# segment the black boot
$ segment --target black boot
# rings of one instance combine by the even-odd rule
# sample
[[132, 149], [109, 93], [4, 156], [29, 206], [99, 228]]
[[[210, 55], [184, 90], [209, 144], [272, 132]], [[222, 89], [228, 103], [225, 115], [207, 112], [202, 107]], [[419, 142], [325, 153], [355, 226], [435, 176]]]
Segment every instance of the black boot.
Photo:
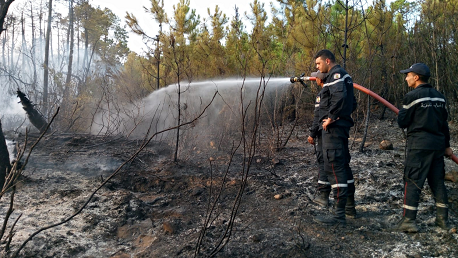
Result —
[[415, 219], [407, 218], [408, 217], [403, 217], [401, 221], [399, 223], [396, 228], [396, 231], [411, 233], [417, 233], [419, 230], [415, 222]]
[[435, 225], [445, 230], [447, 230], [451, 229], [451, 228], [448, 222], [448, 208], [437, 207], [436, 214], [436, 220]]
[[355, 204], [354, 195], [349, 195], [347, 198], [347, 202], [345, 208], [345, 215], [350, 218], [354, 218], [352, 219], [358, 218], [355, 207]]
[[327, 207], [329, 204], [329, 198], [330, 192], [328, 192], [320, 191], [319, 195], [312, 201], [322, 207]]
[[[343, 219], [341, 216], [332, 216], [320, 215], [314, 217], [314, 221], [319, 223], [331, 226], [338, 225], [345, 226], [346, 224], [346, 220], [344, 215]], [[342, 212], [345, 216], [343, 208], [342, 211]]]
[[346, 201], [344, 201], [340, 200], [340, 204], [338, 200], [336, 203], [337, 203], [334, 216], [324, 216], [326, 215], [318, 216], [314, 217], [314, 221], [318, 222], [319, 223], [332, 226], [333, 225], [340, 225], [344, 226], [346, 225], [345, 212], [345, 205]]

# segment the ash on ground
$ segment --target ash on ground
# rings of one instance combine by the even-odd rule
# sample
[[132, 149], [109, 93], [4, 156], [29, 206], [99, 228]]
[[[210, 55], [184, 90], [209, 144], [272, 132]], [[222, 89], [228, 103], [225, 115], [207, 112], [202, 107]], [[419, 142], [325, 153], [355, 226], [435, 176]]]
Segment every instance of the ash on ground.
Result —
[[[330, 213], [331, 209], [320, 208], [312, 202], [316, 191], [317, 175], [314, 148], [306, 142], [306, 127], [297, 129], [284, 150], [272, 154], [259, 146], [245, 182], [243, 175], [246, 170], [243, 154], [223, 151], [209, 141], [207, 148], [179, 152], [179, 163], [172, 162], [173, 148], [153, 142], [95, 195], [83, 212], [67, 223], [39, 233], [24, 248], [19, 257], [175, 257], [323, 257], [458, 257], [458, 234], [435, 227], [435, 204], [429, 187], [425, 183], [417, 220], [421, 233], [409, 234], [391, 231], [401, 218], [403, 191], [402, 179], [405, 141], [393, 118], [371, 122], [368, 140], [363, 153], [359, 152], [361, 128], [356, 128], [350, 140], [352, 157], [351, 166], [355, 176], [358, 219], [347, 219], [347, 227], [327, 227], [313, 222], [314, 215]], [[31, 234], [40, 228], [62, 221], [80, 208], [94, 190], [118, 167], [139, 149], [142, 142], [121, 137], [99, 137], [87, 135], [54, 135], [46, 137], [34, 150], [17, 190], [11, 222], [22, 214], [16, 226], [10, 247], [12, 253]], [[449, 196], [451, 225], [457, 227], [458, 187], [455, 182], [446, 181]], [[0, 218], [4, 218], [9, 202], [9, 193], [0, 201]], [[379, 142], [389, 139], [393, 144], [393, 150], [379, 150]], [[455, 172], [458, 165], [447, 159], [446, 172]], [[452, 147], [458, 154], [454, 133]], [[3, 255], [8, 255], [3, 248], [6, 243], [1, 243]]]

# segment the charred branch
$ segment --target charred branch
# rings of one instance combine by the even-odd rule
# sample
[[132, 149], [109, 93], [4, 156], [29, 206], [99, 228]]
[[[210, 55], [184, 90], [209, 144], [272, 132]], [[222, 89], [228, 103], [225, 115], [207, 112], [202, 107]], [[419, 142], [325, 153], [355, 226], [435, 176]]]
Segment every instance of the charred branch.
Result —
[[17, 95], [19, 98], [24, 110], [25, 110], [30, 121], [40, 132], [42, 134], [48, 125], [43, 115], [37, 110], [35, 108], [32, 102], [27, 98], [25, 94], [19, 90], [17, 91]]
[[0, 231], [0, 242], [3, 237], [10, 217], [13, 212], [14, 208], [13, 209], [14, 201], [14, 196], [17, 188], [13, 187], [10, 198], [10, 204], [4, 219], [2, 227]]
[[[122, 168], [127, 164], [133, 161], [148, 145], [156, 136], [165, 133], [165, 132], [177, 129], [177, 128], [189, 125], [201, 118], [213, 102], [218, 92], [216, 92], [208, 104], [195, 118], [187, 122], [159, 131], [155, 133], [146, 140], [140, 147], [129, 159], [124, 162], [108, 177], [93, 191], [87, 199], [85, 203], [75, 212], [71, 215], [65, 219], [57, 223], [40, 228], [29, 236], [14, 253], [11, 257], [13, 258], [17, 257], [26, 244], [34, 238], [37, 235], [42, 232], [55, 227], [59, 226], [68, 222], [78, 215], [83, 211], [93, 198], [99, 190], [103, 187], [114, 177], [119, 174]], [[52, 122], [57, 113], [56, 113], [51, 121]], [[43, 135], [43, 133], [39, 140], [40, 140]], [[27, 163], [27, 159], [25, 163]]]
[[26, 130], [26, 136], [24, 146], [18, 150], [17, 161], [12, 164], [11, 169], [5, 178], [5, 182], [3, 187], [0, 191], [0, 198], [10, 189], [15, 186], [24, 169], [27, 164], [32, 152], [36, 146], [41, 140], [47, 132], [58, 113], [61, 107], [58, 107], [49, 124], [45, 128], [39, 137], [31, 147], [26, 157], [24, 162], [20, 162], [25, 153], [26, 148], [28, 139]]

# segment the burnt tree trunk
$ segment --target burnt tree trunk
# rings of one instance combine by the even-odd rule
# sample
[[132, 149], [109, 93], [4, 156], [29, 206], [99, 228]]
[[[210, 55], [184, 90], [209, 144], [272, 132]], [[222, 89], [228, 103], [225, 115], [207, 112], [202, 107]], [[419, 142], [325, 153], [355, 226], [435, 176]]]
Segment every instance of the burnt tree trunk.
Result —
[[[3, 134], [3, 128], [2, 130], [1, 119], [0, 122], [0, 192], [5, 182], [5, 178], [7, 173], [11, 169], [11, 165], [9, 159], [9, 155], [7, 147], [5, 138]], [[5, 30], [4, 27], [4, 23], [9, 7], [14, 1], [15, 0], [6, 0], [8, 1], [1, 0], [0, 3], [0, 34]]]
[[48, 91], [49, 69], [49, 57], [50, 37], [51, 33], [52, 11], [52, 0], [49, 0], [48, 19], [48, 24], [46, 33], [45, 48], [44, 70], [43, 89], [43, 113], [46, 115], [48, 112]]
[[68, 111], [69, 113], [69, 106], [67, 103], [69, 102], [70, 96], [71, 79], [72, 75], [73, 53], [74, 55], [74, 21], [73, 4], [73, 0], [69, 0], [69, 17], [70, 15], [69, 24], [67, 39], [68, 48], [69, 52], [68, 61], [67, 74], [63, 95], [62, 103], [62, 107], [64, 114], [65, 115]]
[[3, 128], [2, 130], [1, 119], [0, 121], [0, 192], [1, 192], [5, 182], [5, 178], [7, 174], [11, 170], [11, 166], [9, 158], [9, 153], [7, 147], [5, 138], [3, 134]]
[[3, 0], [1, 1], [0, 2], [0, 34], [5, 30], [4, 28], [4, 24], [6, 16], [7, 16], [8, 10], [10, 6], [14, 1], [15, 0], [6, 0], [8, 1]]
[[31, 101], [27, 98], [25, 94], [19, 90], [17, 91], [17, 95], [19, 98], [24, 110], [25, 110], [30, 121], [40, 132], [41, 133], [43, 133], [46, 128], [48, 124], [45, 119], [34, 107], [34, 106]]

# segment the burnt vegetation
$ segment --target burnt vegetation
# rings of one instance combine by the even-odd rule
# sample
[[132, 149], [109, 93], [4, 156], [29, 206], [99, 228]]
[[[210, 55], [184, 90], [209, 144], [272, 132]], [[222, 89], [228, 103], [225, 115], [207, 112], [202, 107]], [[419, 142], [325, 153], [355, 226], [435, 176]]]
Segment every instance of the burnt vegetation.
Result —
[[[346, 228], [323, 227], [311, 221], [314, 215], [330, 212], [313, 204], [318, 174], [313, 146], [307, 143], [308, 130], [313, 119], [314, 99], [319, 89], [313, 82], [290, 84], [288, 77], [314, 71], [313, 54], [324, 47], [332, 50], [356, 82], [370, 89], [398, 107], [408, 89], [398, 71], [418, 61], [429, 64], [432, 74], [431, 83], [447, 97], [453, 147], [456, 153], [457, 79], [453, 70], [457, 48], [454, 35], [457, 12], [453, 1], [391, 2], [376, 1], [363, 6], [358, 1], [280, 1], [268, 20], [264, 4], [254, 0], [247, 18], [235, 9], [228, 17], [218, 7], [210, 11], [205, 21], [195, 14], [189, 1], [177, 2], [175, 14], [165, 14], [163, 1], [151, 0], [150, 16], [159, 29], [156, 36], [147, 35], [133, 13], [126, 16], [128, 29], [143, 36], [147, 52], [133, 53], [127, 48], [127, 31], [111, 10], [93, 6], [90, 2], [73, 0], [43, 3], [0, 1], [0, 22], [2, 39], [0, 125], [0, 257], [386, 257], [458, 257], [458, 238], [456, 233], [458, 202], [458, 165], [447, 159], [447, 174], [452, 230], [447, 231], [434, 227], [434, 202], [430, 188], [424, 187], [418, 218], [420, 233], [411, 235], [390, 230], [402, 216], [402, 174], [406, 136], [396, 125], [396, 116], [361, 92], [355, 91], [358, 107], [353, 116], [356, 123], [350, 134], [352, 165], [355, 176], [357, 210], [362, 218], [349, 220]], [[388, 150], [379, 149], [389, 141], [393, 144]], [[249, 22], [252, 31], [245, 30]]]

